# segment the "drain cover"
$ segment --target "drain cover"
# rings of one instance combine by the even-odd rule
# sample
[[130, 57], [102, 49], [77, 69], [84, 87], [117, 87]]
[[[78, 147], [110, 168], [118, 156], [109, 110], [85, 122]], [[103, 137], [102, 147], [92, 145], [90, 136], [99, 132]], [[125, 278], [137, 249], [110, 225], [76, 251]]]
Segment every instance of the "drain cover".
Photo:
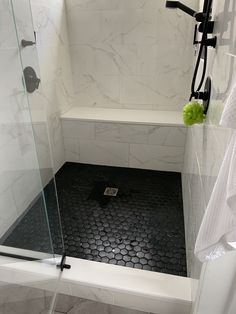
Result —
[[104, 190], [104, 195], [107, 196], [117, 196], [118, 190], [118, 188], [106, 187], [105, 192]]

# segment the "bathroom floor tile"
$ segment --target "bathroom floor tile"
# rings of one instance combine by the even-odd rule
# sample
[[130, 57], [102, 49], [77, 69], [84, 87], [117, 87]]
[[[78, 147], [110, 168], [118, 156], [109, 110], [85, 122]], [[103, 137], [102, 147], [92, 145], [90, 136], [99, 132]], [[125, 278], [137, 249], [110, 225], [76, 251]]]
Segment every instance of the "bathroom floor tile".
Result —
[[[57, 174], [56, 177], [66, 253], [70, 256], [96, 261], [118, 265], [178, 275], [186, 276], [186, 261], [183, 212], [181, 182], [181, 175], [177, 173], [113, 167], [88, 165], [75, 163], [66, 163]], [[37, 225], [39, 220], [36, 203], [13, 231], [3, 244], [29, 249], [35, 249], [34, 241], [35, 237], [35, 232], [32, 226]], [[55, 203], [50, 201], [49, 185], [45, 192], [50, 224], [52, 225], [52, 237], [56, 252], [61, 253], [61, 247], [57, 230], [54, 223], [56, 212], [53, 207]], [[46, 238], [44, 239], [41, 233], [40, 243], [37, 243], [37, 250], [51, 252]]]

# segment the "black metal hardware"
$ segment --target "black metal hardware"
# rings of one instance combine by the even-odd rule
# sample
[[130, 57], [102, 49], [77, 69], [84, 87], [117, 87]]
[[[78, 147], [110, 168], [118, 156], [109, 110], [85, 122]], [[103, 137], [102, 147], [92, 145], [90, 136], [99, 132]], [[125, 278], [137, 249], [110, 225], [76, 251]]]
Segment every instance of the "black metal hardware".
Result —
[[204, 91], [207, 95], [206, 99], [203, 99], [204, 113], [205, 114], [207, 114], [210, 102], [211, 96], [211, 78], [209, 77], [207, 77], [205, 84]]
[[21, 40], [21, 46], [24, 48], [28, 46], [32, 46], [36, 44], [36, 33], [34, 30], [34, 35], [35, 39], [34, 43], [33, 41], [23, 40], [25, 39]]
[[202, 92], [198, 91], [193, 93], [192, 96], [193, 97], [196, 99], [198, 99], [203, 100], [204, 114], [208, 114], [207, 113], [209, 106], [211, 95], [211, 78], [209, 77], [207, 77], [205, 84], [204, 91]]
[[28, 46], [32, 46], [36, 44], [36, 42], [24, 40], [21, 41], [21, 46], [24, 48]]
[[[204, 93], [200, 91], [204, 82], [207, 68], [207, 57], [208, 47], [212, 47], [215, 48], [217, 43], [217, 37], [208, 38], [208, 33], [213, 33], [214, 23], [211, 19], [212, 7], [212, 0], [204, 0], [203, 13], [198, 13], [178, 1], [166, 1], [166, 7], [171, 8], [177, 8], [182, 10], [186, 13], [194, 17], [198, 22], [202, 22], [199, 27], [199, 31], [202, 32], [201, 40], [199, 41], [196, 40], [197, 34], [197, 28], [198, 30], [197, 24], [195, 27], [193, 44], [200, 44], [200, 46], [197, 58], [192, 81], [191, 85], [191, 89], [190, 102], [192, 97], [203, 100], [205, 111], [206, 113], [208, 108], [210, 99], [211, 85], [211, 80], [208, 76], [205, 85]], [[200, 81], [196, 89], [196, 81], [199, 69], [201, 58], [204, 60], [202, 73]]]
[[26, 67], [24, 70], [24, 76], [26, 87], [26, 89], [28, 93], [32, 93], [37, 89], [38, 89], [40, 83], [40, 79], [37, 76], [35, 70], [31, 67]]
[[66, 263], [66, 253], [63, 253], [62, 257], [61, 262], [58, 266], [57, 264], [58, 269], [59, 267], [62, 272], [64, 269], [70, 269], [71, 267], [71, 265], [67, 264]]
[[211, 38], [208, 38], [202, 41], [196, 41], [196, 32], [194, 36], [194, 40], [193, 44], [199, 44], [203, 43], [204, 46], [216, 48], [217, 41], [217, 37], [215, 36]]
[[206, 16], [207, 15], [203, 12], [197, 12], [185, 5], [179, 1], [166, 1], [166, 7], [169, 8], [176, 8], [180, 9], [189, 15], [193, 17], [199, 22], [203, 22]]
[[[212, 34], [214, 29], [214, 26], [215, 22], [213, 21], [209, 21], [207, 24], [207, 32], [208, 34]], [[203, 33], [204, 29], [204, 23], [201, 22], [199, 25], [198, 30], [199, 32]]]

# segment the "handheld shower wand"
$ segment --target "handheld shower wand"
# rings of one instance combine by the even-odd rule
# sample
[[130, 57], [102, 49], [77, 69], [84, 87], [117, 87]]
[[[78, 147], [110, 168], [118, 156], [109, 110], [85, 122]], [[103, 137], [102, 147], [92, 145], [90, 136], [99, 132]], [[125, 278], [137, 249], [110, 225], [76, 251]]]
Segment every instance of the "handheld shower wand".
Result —
[[[209, 104], [210, 96], [210, 89], [211, 85], [210, 82], [210, 78], [208, 78], [206, 83], [204, 92], [199, 92], [205, 79], [206, 70], [207, 62], [207, 50], [209, 46], [215, 48], [217, 40], [216, 35], [212, 38], [208, 38], [208, 34], [213, 32], [214, 23], [211, 19], [212, 0], [205, 0], [204, 3], [203, 12], [198, 13], [185, 5], [178, 1], [166, 1], [166, 8], [176, 8], [180, 9], [191, 16], [195, 18], [197, 22], [201, 22], [199, 27], [199, 31], [202, 32], [202, 36], [201, 41], [197, 42], [194, 37], [194, 44], [200, 44], [199, 52], [197, 58], [194, 72], [191, 86], [191, 90], [190, 101], [193, 97], [196, 99], [201, 99], [206, 105], [206, 109]], [[199, 69], [200, 61], [204, 52], [204, 62], [203, 71], [201, 77], [200, 82], [197, 88], [195, 89], [196, 80]], [[196, 34], [197, 28], [195, 28], [195, 36]]]

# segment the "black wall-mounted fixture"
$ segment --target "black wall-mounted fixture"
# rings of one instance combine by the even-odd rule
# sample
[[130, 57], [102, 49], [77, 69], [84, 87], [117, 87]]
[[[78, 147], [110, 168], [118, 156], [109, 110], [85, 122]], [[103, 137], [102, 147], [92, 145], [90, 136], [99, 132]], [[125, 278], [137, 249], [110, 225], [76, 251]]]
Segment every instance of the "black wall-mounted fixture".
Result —
[[[204, 82], [206, 73], [207, 63], [208, 47], [212, 47], [215, 48], [217, 43], [217, 37], [215, 36], [208, 38], [208, 34], [212, 34], [214, 27], [214, 21], [211, 20], [212, 4], [212, 0], [205, 0], [203, 7], [203, 12], [197, 12], [178, 1], [166, 1], [166, 8], [176, 8], [180, 9], [191, 16], [195, 18], [197, 22], [200, 22], [200, 25], [195, 27], [194, 38], [194, 44], [200, 44], [199, 50], [194, 71], [193, 77], [191, 85], [191, 90], [190, 101], [194, 97], [195, 99], [199, 99], [203, 100], [204, 106], [208, 107], [209, 103], [210, 95], [209, 89], [211, 89], [211, 82], [210, 78], [207, 78], [204, 92], [200, 91]], [[202, 56], [204, 61], [203, 68], [200, 81], [196, 89], [196, 81], [198, 74], [200, 63]], [[197, 41], [196, 38], [197, 30], [202, 33], [201, 41]]]
[[24, 38], [21, 42], [21, 46], [24, 48], [28, 46], [32, 46], [36, 44], [36, 42], [24, 40]]
[[38, 89], [40, 83], [40, 79], [37, 76], [35, 70], [31, 67], [26, 67], [23, 72], [24, 74], [24, 78], [27, 92], [29, 93], [33, 93], [36, 89]]
[[201, 22], [203, 22], [205, 18], [206, 14], [203, 12], [197, 12], [185, 5], [179, 1], [166, 1], [166, 7], [169, 8], [177, 9], [177, 8], [183, 11], [196, 19], [196, 21]]
[[35, 39], [34, 43], [33, 41], [30, 41], [22, 39], [21, 42], [21, 46], [24, 48], [28, 46], [32, 46], [36, 44], [36, 33], [34, 30], [34, 35]]
[[209, 77], [207, 77], [205, 84], [204, 91], [202, 92], [200, 91], [194, 92], [193, 96], [195, 99], [199, 99], [202, 100], [203, 105], [204, 109], [204, 114], [208, 114], [207, 113], [209, 106], [211, 95], [211, 78]]

